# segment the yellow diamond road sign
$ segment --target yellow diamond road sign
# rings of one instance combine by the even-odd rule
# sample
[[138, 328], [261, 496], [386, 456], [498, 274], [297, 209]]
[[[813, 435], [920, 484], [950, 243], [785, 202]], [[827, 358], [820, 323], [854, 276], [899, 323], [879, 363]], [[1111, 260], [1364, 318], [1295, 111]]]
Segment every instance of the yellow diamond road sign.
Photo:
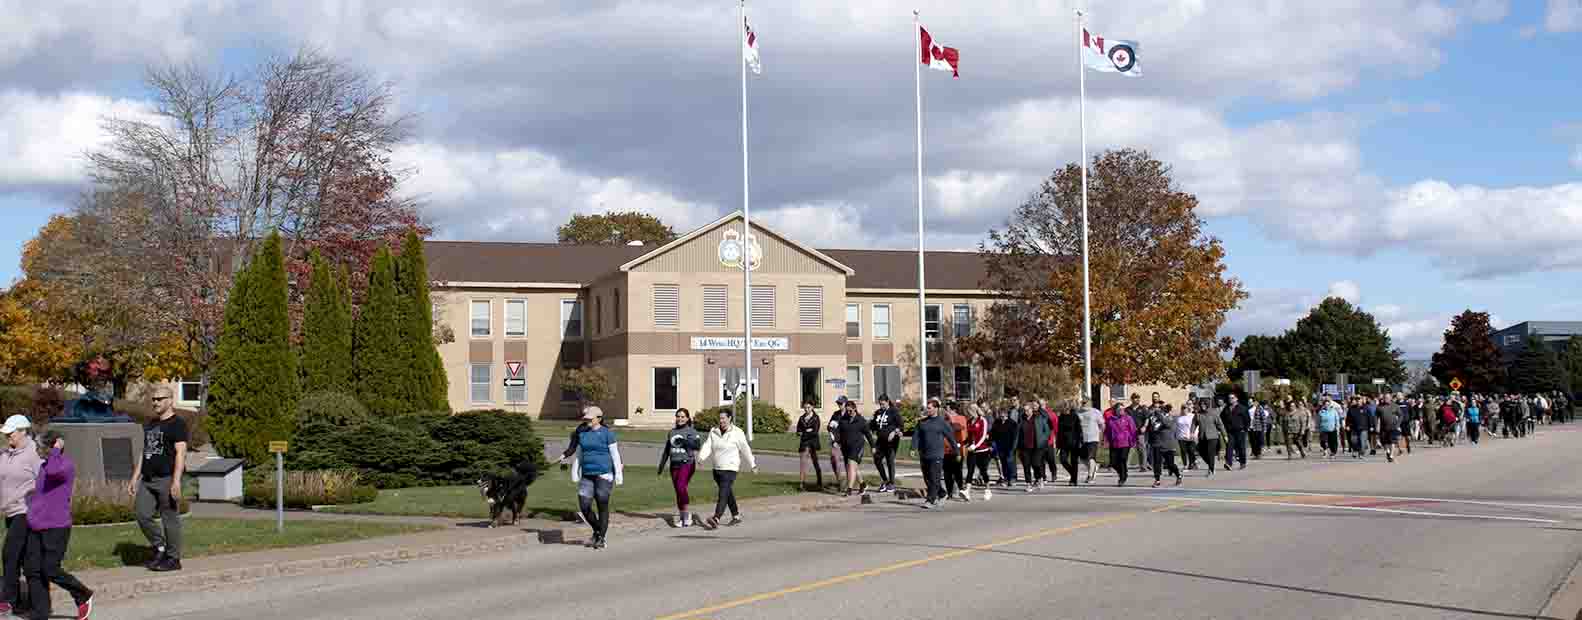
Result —
[[288, 443], [287, 441], [270, 441], [268, 444], [268, 450], [272, 453], [283, 453], [287, 451]]
[[1459, 391], [1463, 385], [1459, 378], [1453, 378], [1449, 385], [1453, 391], [1454, 390]]

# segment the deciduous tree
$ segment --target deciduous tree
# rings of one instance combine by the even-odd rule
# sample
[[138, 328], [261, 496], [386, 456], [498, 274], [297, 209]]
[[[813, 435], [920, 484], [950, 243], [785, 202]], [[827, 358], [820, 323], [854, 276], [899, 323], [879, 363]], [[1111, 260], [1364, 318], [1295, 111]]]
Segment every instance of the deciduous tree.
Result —
[[633, 241], [640, 241], [649, 245], [661, 245], [674, 240], [677, 236], [674, 230], [654, 216], [637, 211], [587, 215], [573, 215], [568, 222], [557, 229], [558, 242], [562, 244], [581, 245], [625, 245]]
[[1441, 350], [1433, 355], [1429, 372], [1442, 385], [1449, 385], [1452, 379], [1459, 378], [1463, 384], [1462, 391], [1469, 393], [1491, 393], [1499, 390], [1505, 383], [1505, 368], [1503, 360], [1491, 337], [1493, 332], [1488, 313], [1476, 312], [1468, 309], [1452, 319], [1450, 326], [1444, 333]]
[[1400, 351], [1393, 348], [1389, 334], [1380, 327], [1372, 315], [1336, 296], [1324, 300], [1281, 337], [1286, 344], [1288, 370], [1293, 376], [1309, 380], [1316, 384], [1331, 383], [1334, 373], [1348, 373], [1355, 383], [1367, 385], [1372, 378], [1382, 378], [1391, 384], [1399, 384], [1406, 374]]
[[[1222, 243], [1203, 231], [1196, 197], [1180, 190], [1170, 176], [1170, 167], [1141, 150], [1121, 149], [1095, 155], [1089, 174], [1090, 248], [1094, 379], [1100, 383], [1144, 383], [1192, 384], [1217, 376], [1223, 369], [1220, 353], [1230, 349], [1230, 340], [1216, 338], [1228, 312], [1247, 296], [1239, 281], [1226, 275]], [[992, 306], [975, 350], [992, 353], [996, 365], [1031, 363], [1069, 367], [1074, 376], [1081, 376], [1083, 356], [1082, 220], [1081, 165], [1074, 163], [1057, 170], [1011, 217], [1004, 229], [992, 231], [982, 249], [989, 272], [984, 286], [1012, 300]]]

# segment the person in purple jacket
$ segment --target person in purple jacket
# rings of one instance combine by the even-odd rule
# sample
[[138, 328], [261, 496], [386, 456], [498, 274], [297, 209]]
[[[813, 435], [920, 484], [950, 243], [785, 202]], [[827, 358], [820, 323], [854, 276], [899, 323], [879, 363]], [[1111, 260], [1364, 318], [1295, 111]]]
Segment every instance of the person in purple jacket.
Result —
[[1127, 458], [1130, 452], [1138, 443], [1138, 430], [1134, 420], [1126, 413], [1117, 407], [1117, 411], [1105, 425], [1103, 434], [1109, 446], [1111, 467], [1118, 475], [1117, 486], [1124, 486], [1128, 478]]
[[91, 615], [93, 592], [75, 577], [63, 570], [61, 564], [67, 550], [72, 525], [71, 502], [75, 478], [75, 465], [64, 452], [65, 438], [57, 430], [43, 433], [37, 444], [43, 461], [33, 493], [29, 496], [27, 517], [30, 530], [26, 566], [32, 620], [46, 620], [52, 611], [48, 583], [54, 583], [67, 591], [76, 603], [78, 620], [86, 620]]

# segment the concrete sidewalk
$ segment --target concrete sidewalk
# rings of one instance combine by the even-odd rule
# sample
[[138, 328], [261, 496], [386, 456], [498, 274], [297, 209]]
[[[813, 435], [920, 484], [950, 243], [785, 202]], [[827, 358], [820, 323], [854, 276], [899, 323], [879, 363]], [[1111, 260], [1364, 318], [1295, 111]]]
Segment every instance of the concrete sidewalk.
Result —
[[[286, 521], [328, 520], [427, 524], [445, 528], [426, 532], [337, 543], [183, 559], [184, 570], [173, 573], [155, 573], [138, 566], [82, 571], [75, 574], [95, 591], [96, 601], [101, 603], [169, 593], [199, 591], [270, 579], [416, 562], [431, 559], [448, 559], [485, 553], [528, 549], [549, 544], [581, 545], [589, 530], [579, 522], [521, 518], [516, 525], [489, 529], [482, 520], [449, 518], [334, 514], [305, 511], [286, 511]], [[826, 509], [834, 506], [857, 505], [860, 499], [806, 492], [801, 495], [760, 498], [742, 501], [743, 512], [755, 519], [781, 513]], [[229, 504], [193, 504], [191, 518], [275, 519], [275, 511], [245, 508]], [[611, 517], [611, 531], [625, 536], [669, 527], [665, 520], [616, 514]]]

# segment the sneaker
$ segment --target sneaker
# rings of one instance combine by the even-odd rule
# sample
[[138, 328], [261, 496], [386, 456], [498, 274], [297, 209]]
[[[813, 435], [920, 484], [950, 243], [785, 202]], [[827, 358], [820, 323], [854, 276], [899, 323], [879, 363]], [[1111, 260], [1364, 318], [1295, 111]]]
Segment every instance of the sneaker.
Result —
[[93, 597], [91, 593], [89, 597], [81, 603], [77, 605], [77, 620], [87, 620], [91, 615], [93, 607]]
[[1183, 483], [1183, 478], [1180, 474], [1176, 474], [1176, 479], [1175, 486], [1181, 486]]
[[13, 613], [13, 606], [9, 603], [0, 602], [0, 616], [7, 616]]
[[675, 528], [679, 528], [684, 526], [684, 521], [679, 515], [677, 518], [669, 522], [670, 527]]
[[934, 502], [930, 500], [923, 502], [919, 507], [923, 509], [928, 509], [930, 510], [935, 508]]
[[958, 493], [959, 498], [964, 502], [970, 503], [971, 499], [970, 494], [965, 490], [959, 490]]
[[604, 549], [607, 545], [606, 538], [602, 535], [595, 538], [593, 549]]
[[1393, 463], [1394, 461], [1394, 457], [1392, 453], [1386, 452], [1387, 462]]
[[706, 525], [707, 529], [713, 530], [719, 527], [719, 517], [711, 517], [706, 520]]
[[1161, 483], [1157, 480], [1152, 483], [1152, 487], [1154, 488], [1158, 488]]
[[732, 527], [737, 526], [743, 523], [743, 518], [739, 515], [733, 515], [731, 519], [727, 524], [727, 526]]
[[182, 568], [179, 558], [166, 556], [162, 561], [149, 569], [156, 572], [168, 572], [181, 570]]
[[152, 558], [142, 564], [144, 567], [151, 570], [165, 559], [165, 554], [163, 549], [158, 549]]

